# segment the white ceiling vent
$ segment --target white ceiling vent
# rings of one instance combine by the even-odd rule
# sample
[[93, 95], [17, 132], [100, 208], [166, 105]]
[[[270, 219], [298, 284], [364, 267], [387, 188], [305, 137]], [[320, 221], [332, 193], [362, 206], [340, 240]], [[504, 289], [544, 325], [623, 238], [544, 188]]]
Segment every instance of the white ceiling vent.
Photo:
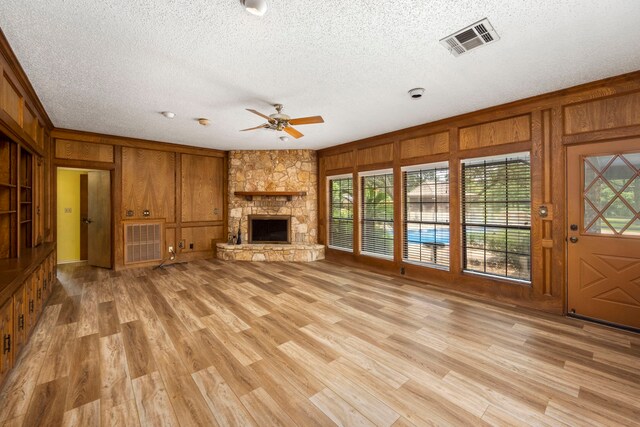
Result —
[[476, 48], [499, 40], [499, 36], [486, 18], [485, 18], [440, 40], [440, 43], [444, 46], [456, 57]]

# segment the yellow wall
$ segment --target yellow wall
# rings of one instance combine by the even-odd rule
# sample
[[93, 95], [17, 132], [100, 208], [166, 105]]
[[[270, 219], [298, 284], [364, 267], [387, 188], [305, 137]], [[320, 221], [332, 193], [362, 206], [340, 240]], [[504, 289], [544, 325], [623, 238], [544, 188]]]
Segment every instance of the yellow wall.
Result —
[[[80, 261], [80, 175], [88, 172], [81, 170], [58, 169], [57, 174], [57, 252], [58, 262]], [[71, 213], [64, 211], [70, 208]]]

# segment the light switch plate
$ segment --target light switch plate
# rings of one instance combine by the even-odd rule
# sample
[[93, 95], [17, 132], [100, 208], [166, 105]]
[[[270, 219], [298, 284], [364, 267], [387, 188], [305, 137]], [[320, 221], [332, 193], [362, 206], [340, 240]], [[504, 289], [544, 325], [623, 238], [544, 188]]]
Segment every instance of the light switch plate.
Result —
[[64, 213], [72, 213], [72, 208], [64, 208]]

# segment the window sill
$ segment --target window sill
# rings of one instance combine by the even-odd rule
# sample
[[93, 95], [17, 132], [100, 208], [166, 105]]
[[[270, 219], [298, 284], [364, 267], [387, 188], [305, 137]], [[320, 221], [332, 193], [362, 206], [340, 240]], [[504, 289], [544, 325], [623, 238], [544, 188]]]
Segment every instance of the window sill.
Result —
[[517, 285], [531, 287], [533, 283], [529, 280], [525, 280], [512, 278], [484, 273], [474, 271], [466, 270], [462, 270], [461, 274], [465, 275], [476, 276], [489, 279], [496, 281], [503, 282], [510, 285]]

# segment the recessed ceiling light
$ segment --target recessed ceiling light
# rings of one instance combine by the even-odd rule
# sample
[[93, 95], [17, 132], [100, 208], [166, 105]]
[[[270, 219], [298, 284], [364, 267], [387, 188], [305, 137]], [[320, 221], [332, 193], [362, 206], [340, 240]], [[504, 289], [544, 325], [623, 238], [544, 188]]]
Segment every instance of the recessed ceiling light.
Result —
[[423, 88], [415, 88], [408, 91], [408, 92], [412, 99], [420, 99], [423, 95], [425, 91], [425, 89]]
[[210, 124], [210, 120], [205, 118], [199, 118], [198, 121], [199, 124], [203, 126], [209, 126]]
[[267, 9], [267, 4], [266, 0], [241, 0], [241, 2], [247, 12], [257, 16], [262, 16], [266, 13]]
[[169, 119], [173, 119], [175, 117], [175, 113], [168, 111], [164, 111], [160, 113], [165, 117]]

